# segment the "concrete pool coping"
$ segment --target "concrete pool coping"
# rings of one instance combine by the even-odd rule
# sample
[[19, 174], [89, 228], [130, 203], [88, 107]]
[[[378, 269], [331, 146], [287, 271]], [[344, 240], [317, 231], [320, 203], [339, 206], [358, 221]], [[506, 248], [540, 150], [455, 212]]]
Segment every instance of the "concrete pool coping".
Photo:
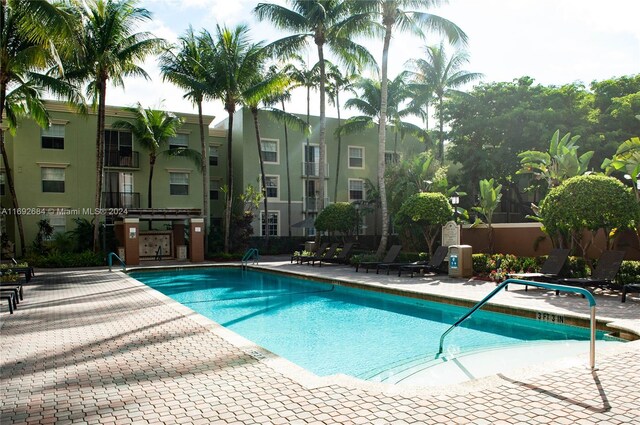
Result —
[[[37, 278], [25, 287], [25, 300], [14, 315], [0, 314], [2, 341], [0, 348], [0, 377], [1, 423], [208, 423], [339, 424], [470, 423], [478, 424], [533, 423], [632, 423], [640, 421], [640, 342], [636, 341], [596, 352], [597, 371], [587, 369], [584, 355], [444, 388], [410, 388], [367, 382], [343, 376], [319, 378], [290, 363], [271, 354], [152, 289], [120, 273], [110, 273], [103, 269], [68, 271], [36, 270]], [[279, 258], [260, 267], [363, 281], [389, 287], [398, 285], [440, 294], [459, 295], [472, 299], [494, 287], [493, 283], [425, 278], [403, 278], [358, 274], [351, 269], [332, 266], [319, 268], [291, 265]], [[577, 296], [548, 297], [541, 291], [510, 291], [502, 301], [516, 305], [545, 305], [551, 313], [573, 312], [572, 306], [586, 304]], [[640, 300], [636, 296], [621, 306], [619, 297], [605, 294], [597, 296], [602, 316], [620, 322], [626, 315], [631, 329], [640, 321]]]

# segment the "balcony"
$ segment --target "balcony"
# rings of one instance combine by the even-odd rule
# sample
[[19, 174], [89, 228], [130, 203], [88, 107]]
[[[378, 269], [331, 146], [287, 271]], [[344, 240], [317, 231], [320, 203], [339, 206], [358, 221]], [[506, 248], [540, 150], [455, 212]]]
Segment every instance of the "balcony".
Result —
[[140, 193], [134, 192], [103, 192], [105, 208], [140, 208]]
[[139, 168], [139, 152], [135, 151], [127, 150], [111, 151], [107, 150], [105, 153], [105, 167], [128, 168]]
[[[319, 212], [320, 201], [320, 197], [304, 197], [303, 200], [303, 212]], [[329, 198], [327, 197], [323, 199], [325, 208], [329, 203]]]
[[[320, 165], [318, 162], [302, 162], [302, 176], [305, 177], [315, 177], [315, 178], [319, 177], [319, 173]], [[329, 169], [328, 164], [325, 164], [325, 178], [329, 178]]]

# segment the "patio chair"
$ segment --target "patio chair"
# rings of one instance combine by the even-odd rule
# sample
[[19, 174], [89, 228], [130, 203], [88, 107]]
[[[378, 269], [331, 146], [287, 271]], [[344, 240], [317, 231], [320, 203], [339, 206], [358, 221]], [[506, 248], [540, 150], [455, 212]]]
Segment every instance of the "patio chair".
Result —
[[17, 302], [12, 292], [0, 292], [0, 300], [4, 299], [8, 301], [9, 311], [12, 315], [14, 310], [17, 306]]
[[[592, 276], [584, 278], [570, 278], [558, 279], [556, 283], [572, 286], [576, 286], [585, 288], [590, 287], [597, 288], [610, 287], [614, 280], [619, 270], [625, 255], [625, 251], [604, 251], [598, 260], [597, 265], [592, 274]], [[559, 294], [558, 290], [555, 295]]]
[[431, 258], [428, 262], [423, 261], [409, 264], [402, 264], [398, 269], [398, 276], [401, 276], [403, 271], [412, 273], [410, 274], [413, 278], [415, 273], [424, 272], [441, 273], [445, 273], [445, 270], [441, 269], [448, 252], [448, 247], [444, 246], [439, 246], [436, 250]]
[[[345, 244], [341, 251], [336, 257], [330, 258], [322, 258], [317, 260], [321, 267], [323, 262], [327, 263], [338, 264], [347, 264], [351, 255], [355, 243], [351, 242]], [[312, 267], [315, 261], [312, 259]]]
[[360, 267], [364, 267], [367, 274], [370, 268], [377, 268], [378, 265], [382, 263], [390, 263], [394, 262], [403, 246], [399, 245], [393, 245], [388, 251], [382, 261], [370, 262], [361, 262], [356, 264], [356, 271], [357, 273]]
[[12, 266], [8, 268], [1, 271], [0, 272], [1, 274], [8, 273], [12, 273], [23, 274], [27, 283], [30, 281], [33, 276], [35, 276], [34, 269], [34, 268], [29, 266], [25, 267], [18, 267]]
[[[319, 252], [323, 252], [329, 247], [329, 243], [325, 242], [318, 246], [317, 249], [312, 250], [312, 254], [314, 255]], [[299, 262], [300, 257], [304, 257], [303, 255], [299, 254], [298, 255], [292, 254], [290, 262], [293, 263], [294, 261]]]
[[[540, 272], [536, 273], [518, 273], [506, 275], [506, 279], [511, 278], [536, 281], [549, 282], [554, 282], [559, 279], [559, 275], [569, 255], [570, 251], [569, 249], [553, 249], [549, 254], [542, 266]], [[525, 286], [525, 291], [528, 291], [528, 286]]]
[[318, 250], [316, 255], [310, 256], [304, 256], [299, 259], [299, 264], [305, 263], [310, 264], [314, 264], [312, 263], [321, 259], [331, 258], [334, 257], [336, 251], [338, 247], [338, 243], [334, 243], [329, 246], [329, 248], [325, 251]]
[[623, 288], [621, 301], [623, 304], [626, 300], [626, 297], [627, 293], [640, 293], [640, 283], [633, 283], [629, 284], [625, 284]]
[[19, 287], [15, 286], [3, 286], [1, 287], [0, 288], [0, 293], [9, 293], [13, 294], [15, 303], [13, 304], [16, 308], [19, 303]]

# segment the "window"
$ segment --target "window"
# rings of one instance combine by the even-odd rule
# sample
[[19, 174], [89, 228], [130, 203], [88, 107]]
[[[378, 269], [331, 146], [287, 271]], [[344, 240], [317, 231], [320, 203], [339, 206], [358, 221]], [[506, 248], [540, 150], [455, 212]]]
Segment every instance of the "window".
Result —
[[65, 125], [59, 124], [52, 124], [48, 129], [42, 129], [41, 134], [41, 145], [43, 149], [64, 149]]
[[262, 139], [261, 142], [262, 156], [264, 162], [274, 163], [278, 163], [278, 144], [277, 140], [268, 140]]
[[349, 159], [349, 168], [364, 168], [364, 147], [348, 147]]
[[209, 156], [209, 165], [212, 166], [218, 166], [219, 156], [219, 152], [217, 147], [210, 147]]
[[308, 176], [319, 176], [319, 145], [307, 145], [306, 142], [303, 146], [304, 152], [303, 175]]
[[265, 215], [263, 210], [261, 213], [261, 236], [265, 236], [267, 230], [269, 236], [278, 236], [278, 220], [279, 212], [269, 212], [269, 220], [267, 224], [265, 221]]
[[189, 195], [189, 173], [170, 172], [170, 195]]
[[364, 199], [364, 180], [349, 179], [349, 201], [358, 201]]
[[265, 176], [266, 190], [266, 196], [269, 198], [278, 198], [279, 176]]
[[56, 168], [44, 167], [41, 168], [42, 186], [42, 191], [52, 193], [65, 193], [65, 168]]
[[63, 214], [45, 214], [42, 218], [48, 221], [53, 230], [52, 236], [56, 233], [66, 233], [66, 216]]
[[210, 181], [210, 189], [209, 187], [210, 200], [217, 200], [219, 199], [220, 185], [219, 181], [215, 180], [216, 181], [211, 180], [213, 181]]
[[105, 153], [105, 166], [124, 166], [126, 167], [137, 166], [133, 158], [133, 140], [132, 133], [127, 131], [109, 130], [105, 130], [105, 144], [106, 148]]
[[395, 164], [399, 162], [399, 154], [394, 152], [385, 152], [385, 164]]
[[4, 196], [5, 194], [5, 177], [4, 173], [0, 173], [0, 196]]
[[176, 134], [175, 136], [170, 138], [169, 141], [169, 148], [170, 150], [183, 148], [184, 149], [188, 148], [189, 136], [188, 134]]

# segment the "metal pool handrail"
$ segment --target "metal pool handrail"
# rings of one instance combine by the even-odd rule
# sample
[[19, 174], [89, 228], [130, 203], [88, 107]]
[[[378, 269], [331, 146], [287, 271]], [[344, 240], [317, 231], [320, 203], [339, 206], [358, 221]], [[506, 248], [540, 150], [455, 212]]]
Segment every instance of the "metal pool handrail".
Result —
[[242, 261], [241, 259], [243, 268], [249, 263], [249, 261], [253, 260], [256, 265], [259, 260], [259, 253], [257, 248], [251, 248], [247, 250], [243, 256]]
[[126, 271], [126, 265], [124, 261], [116, 254], [114, 252], [110, 252], [107, 257], [108, 261], [109, 270], [111, 273], [112, 269], [112, 264], [113, 258], [111, 257], [115, 257], [122, 265], [123, 269], [123, 271]]
[[595, 370], [595, 347], [596, 325], [596, 301], [592, 294], [587, 289], [570, 286], [547, 283], [529, 281], [517, 279], [507, 279], [501, 283], [490, 293], [486, 296], [441, 335], [437, 356], [443, 353], [443, 348], [444, 340], [447, 335], [486, 303], [501, 290], [510, 284], [516, 284], [528, 286], [533, 286], [553, 290], [578, 293], [582, 295], [588, 300], [590, 308], [590, 369]]

